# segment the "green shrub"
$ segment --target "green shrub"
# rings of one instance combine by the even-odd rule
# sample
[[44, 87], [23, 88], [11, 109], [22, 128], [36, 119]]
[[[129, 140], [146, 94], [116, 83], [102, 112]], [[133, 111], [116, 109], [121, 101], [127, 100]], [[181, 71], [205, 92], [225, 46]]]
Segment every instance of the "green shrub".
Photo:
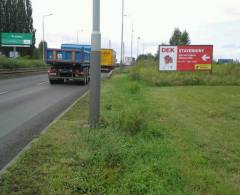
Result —
[[21, 57], [19, 58], [14, 59], [12, 58], [0, 57], [0, 68], [3, 69], [9, 69], [26, 68], [39, 68], [48, 66], [41, 60], [31, 59], [28, 58], [31, 56], [26, 56], [22, 58]]
[[138, 81], [141, 79], [140, 73], [136, 71], [132, 71], [130, 74], [130, 76], [131, 80]]
[[138, 102], [130, 105], [120, 112], [119, 113], [117, 118], [114, 124], [114, 126], [117, 126], [117, 130], [118, 129], [131, 135], [135, 135], [136, 134], [145, 128], [146, 128], [146, 113], [147, 111], [143, 103]]
[[110, 168], [123, 167], [124, 167], [124, 161], [127, 156], [127, 152], [124, 148], [124, 143], [118, 142], [120, 141], [116, 141], [113, 143], [107, 143], [104, 148], [103, 146], [102, 152], [103, 154], [103, 158], [105, 165], [106, 166]]
[[196, 77], [185, 77], [187, 78], [183, 78], [183, 80], [182, 84], [185, 85], [199, 85], [201, 82], [200, 78]]
[[128, 89], [131, 94], [136, 94], [140, 92], [140, 84], [136, 82], [130, 82], [128, 85]]

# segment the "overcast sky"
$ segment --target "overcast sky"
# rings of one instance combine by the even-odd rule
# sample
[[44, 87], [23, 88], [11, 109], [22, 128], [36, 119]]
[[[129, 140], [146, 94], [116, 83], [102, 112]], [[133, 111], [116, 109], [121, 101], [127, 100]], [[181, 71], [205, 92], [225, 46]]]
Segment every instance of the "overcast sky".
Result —
[[[136, 55], [137, 41], [137, 37], [141, 37], [140, 50], [141, 53], [156, 53], [158, 45], [162, 43], [168, 43], [169, 39], [172, 34], [175, 27], [179, 27], [182, 31], [186, 29], [189, 32], [192, 44], [214, 44], [214, 58], [236, 58], [240, 59], [240, 0], [152, 0], [125, 0], [125, 21], [124, 28], [125, 56], [130, 56], [131, 35], [132, 23], [134, 26], [134, 55]], [[37, 30], [37, 44], [42, 38], [42, 15], [53, 13], [53, 15], [45, 18], [45, 37], [49, 47], [59, 47], [63, 43], [76, 43], [78, 34], [79, 43], [90, 44], [92, 24], [92, 0], [32, 0], [34, 25]], [[111, 43], [113, 49], [120, 53], [121, 28], [121, 4], [122, 0], [101, 0], [101, 20], [102, 48], [109, 47], [109, 39]]]

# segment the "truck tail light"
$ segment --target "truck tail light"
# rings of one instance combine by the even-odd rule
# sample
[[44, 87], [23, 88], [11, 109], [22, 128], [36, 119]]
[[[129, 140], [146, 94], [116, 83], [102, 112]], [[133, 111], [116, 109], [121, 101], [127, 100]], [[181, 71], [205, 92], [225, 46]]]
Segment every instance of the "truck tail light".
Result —
[[52, 76], [56, 76], [57, 74], [57, 69], [53, 68], [50, 68], [48, 71], [48, 75]]
[[76, 68], [75, 74], [79, 75], [83, 75], [84, 74], [81, 70], [77, 69]]

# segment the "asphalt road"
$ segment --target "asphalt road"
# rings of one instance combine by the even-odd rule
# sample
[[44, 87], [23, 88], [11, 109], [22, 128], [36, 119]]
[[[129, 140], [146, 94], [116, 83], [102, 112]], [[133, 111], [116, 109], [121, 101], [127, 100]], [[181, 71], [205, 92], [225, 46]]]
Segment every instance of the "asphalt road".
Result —
[[62, 112], [74, 102], [78, 98], [88, 90], [88, 86], [83, 86], [75, 84], [66, 84], [50, 85], [46, 74], [43, 75], [31, 76], [19, 78], [0, 80], [0, 170], [16, 156], [23, 148], [51, 122]]

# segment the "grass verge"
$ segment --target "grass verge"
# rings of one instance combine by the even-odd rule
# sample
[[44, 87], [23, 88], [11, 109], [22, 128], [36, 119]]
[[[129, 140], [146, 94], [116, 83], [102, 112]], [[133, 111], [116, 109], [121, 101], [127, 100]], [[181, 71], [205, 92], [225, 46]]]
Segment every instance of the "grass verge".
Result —
[[131, 194], [239, 194], [240, 168], [239, 120], [240, 116], [240, 88], [236, 86], [209, 87], [205, 86], [191, 87], [166, 87], [162, 88], [150, 86], [139, 81], [132, 80], [128, 73], [114, 75], [112, 80], [105, 81], [102, 90], [102, 117], [99, 125], [95, 130], [90, 130], [86, 127], [88, 116], [88, 96], [82, 99], [67, 113], [43, 135], [32, 146], [0, 179], [0, 194]]

